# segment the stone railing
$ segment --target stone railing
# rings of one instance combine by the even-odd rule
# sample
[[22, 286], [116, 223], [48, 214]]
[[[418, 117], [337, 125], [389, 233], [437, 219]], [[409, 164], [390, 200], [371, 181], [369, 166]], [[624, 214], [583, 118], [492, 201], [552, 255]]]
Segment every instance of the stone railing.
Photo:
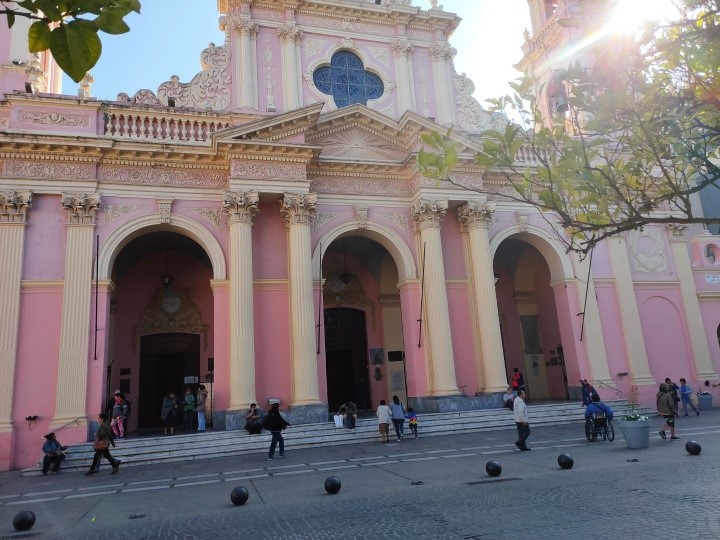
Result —
[[214, 132], [231, 126], [229, 119], [199, 114], [119, 108], [109, 108], [104, 111], [103, 135], [113, 138], [139, 140], [158, 140], [168, 142], [187, 142], [196, 143], [209, 141]]
[[[515, 163], [518, 165], [539, 165], [538, 157], [530, 145], [522, 145], [518, 151], [516, 156]], [[549, 161], [549, 153], [546, 151], [541, 151], [542, 155], [540, 157], [545, 161]]]

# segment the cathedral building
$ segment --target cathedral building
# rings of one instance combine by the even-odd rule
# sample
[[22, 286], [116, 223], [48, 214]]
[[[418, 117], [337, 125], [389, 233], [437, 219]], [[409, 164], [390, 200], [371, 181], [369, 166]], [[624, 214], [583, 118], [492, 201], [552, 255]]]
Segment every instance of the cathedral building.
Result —
[[[558, 234], [537, 211], [502, 197], [510, 187], [473, 163], [482, 132], [505, 121], [486, 112], [473, 97], [474, 83], [456, 71], [450, 38], [461, 19], [432, 0], [218, 0], [224, 42], [201, 51], [202, 71], [186, 82], [173, 77], [158, 88], [102, 101], [91, 98], [91, 75], [85, 78], [77, 95], [61, 95], [58, 70], [50, 57], [27, 55], [27, 26], [0, 29], [0, 471], [29, 466], [38, 459], [41, 434], [54, 429], [64, 444], [88, 440], [109, 397], [120, 388], [133, 404], [128, 431], [141, 433], [158, 428], [163, 395], [204, 384], [212, 394], [213, 429], [242, 429], [250, 402], [265, 408], [276, 399], [293, 423], [323, 422], [347, 399], [367, 411], [395, 395], [421, 413], [498, 407], [514, 368], [523, 372], [532, 401], [578, 399], [581, 378], [591, 380], [603, 396], [653, 404], [658, 381], [683, 377], [689, 381], [716, 380], [720, 364], [720, 239], [700, 229], [650, 227], [608, 240], [595, 253], [592, 266], [566, 253]], [[451, 127], [462, 157], [455, 176], [484, 194], [424, 179], [415, 166], [422, 133]], [[567, 45], [567, 30], [557, 24], [557, 14], [569, 1], [528, 0], [534, 25], [521, 53], [525, 68], [540, 65], [542, 51]]]

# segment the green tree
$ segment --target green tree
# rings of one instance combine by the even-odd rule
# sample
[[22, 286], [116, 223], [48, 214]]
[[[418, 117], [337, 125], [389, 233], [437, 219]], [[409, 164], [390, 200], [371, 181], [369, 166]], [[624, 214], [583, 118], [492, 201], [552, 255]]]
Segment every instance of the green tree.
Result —
[[[509, 122], [504, 131], [492, 130], [483, 133], [481, 149], [474, 158], [483, 168], [486, 178], [500, 177], [515, 188], [509, 198], [527, 203], [544, 211], [545, 218], [562, 226], [569, 233], [565, 239], [567, 249], [587, 254], [596, 244], [613, 235], [652, 224], [720, 224], [720, 218], [698, 215], [698, 191], [720, 188], [720, 0], [676, 0], [680, 13], [675, 21], [647, 23], [638, 36], [623, 39], [609, 36], [594, 41], [586, 50], [595, 59], [591, 66], [572, 65], [554, 74], [554, 84], [564, 91], [558, 109], [551, 119], [543, 118], [539, 98], [544, 90], [530, 74], [511, 85], [513, 94], [489, 101], [490, 110], [521, 119], [519, 123]], [[424, 176], [466, 187], [452, 179], [452, 170], [458, 162], [458, 152], [450, 134], [429, 133], [422, 137], [431, 150], [419, 153], [418, 165]], [[580, 1], [577, 16], [559, 22], [579, 33], [579, 41], [597, 34], [607, 23], [614, 0]]]
[[28, 37], [29, 49], [31, 53], [39, 53], [48, 49], [62, 70], [70, 76], [75, 82], [79, 82], [97, 62], [101, 54], [102, 44], [98, 35], [100, 31], [110, 34], [122, 34], [131, 30], [123, 19], [132, 12], [140, 13], [141, 5], [139, 0], [0, 0], [0, 14], [6, 15], [8, 26], [13, 27], [17, 17], [24, 17], [34, 21], [29, 28]]

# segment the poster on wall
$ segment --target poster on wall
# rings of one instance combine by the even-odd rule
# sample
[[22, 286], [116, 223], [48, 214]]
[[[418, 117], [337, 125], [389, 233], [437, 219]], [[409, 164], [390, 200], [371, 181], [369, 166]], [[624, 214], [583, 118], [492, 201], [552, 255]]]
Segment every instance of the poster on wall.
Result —
[[391, 374], [391, 386], [392, 392], [405, 392], [405, 386], [404, 375], [402, 371], [396, 371]]
[[370, 364], [375, 365], [382, 365], [384, 356], [383, 352], [383, 348], [374, 348], [369, 351]]

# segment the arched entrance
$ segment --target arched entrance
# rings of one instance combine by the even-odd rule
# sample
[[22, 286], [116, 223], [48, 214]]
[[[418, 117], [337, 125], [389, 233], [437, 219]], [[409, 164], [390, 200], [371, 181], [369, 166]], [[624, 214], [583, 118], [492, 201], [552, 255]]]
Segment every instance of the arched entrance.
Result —
[[374, 239], [361, 235], [367, 231], [352, 231], [335, 238], [324, 252], [322, 262], [322, 276], [324, 280], [323, 299], [324, 312], [323, 319], [326, 388], [329, 411], [335, 411], [343, 402], [351, 400], [362, 410], [374, 410], [381, 399], [389, 400], [394, 393], [406, 400], [406, 387], [404, 363], [404, 349], [398, 271], [395, 259], [385, 246]]
[[173, 390], [181, 399], [186, 385], [195, 389], [208, 371], [208, 359], [214, 357], [212, 340], [213, 316], [213, 295], [210, 287], [213, 271], [208, 255], [203, 248], [192, 239], [176, 232], [155, 230], [134, 238], [119, 251], [112, 268], [112, 279], [115, 286], [112, 303], [110, 343], [106, 393], [111, 396], [113, 387], [125, 393], [132, 405], [128, 431], [158, 427], [163, 394]]
[[518, 368], [524, 375], [529, 396], [533, 400], [568, 398], [568, 381], [554, 292], [551, 286], [551, 272], [548, 263], [542, 253], [533, 245], [517, 237], [510, 237], [500, 243], [495, 254], [494, 264], [498, 279], [496, 288], [505, 356], [506, 368], [509, 378], [514, 368]]

